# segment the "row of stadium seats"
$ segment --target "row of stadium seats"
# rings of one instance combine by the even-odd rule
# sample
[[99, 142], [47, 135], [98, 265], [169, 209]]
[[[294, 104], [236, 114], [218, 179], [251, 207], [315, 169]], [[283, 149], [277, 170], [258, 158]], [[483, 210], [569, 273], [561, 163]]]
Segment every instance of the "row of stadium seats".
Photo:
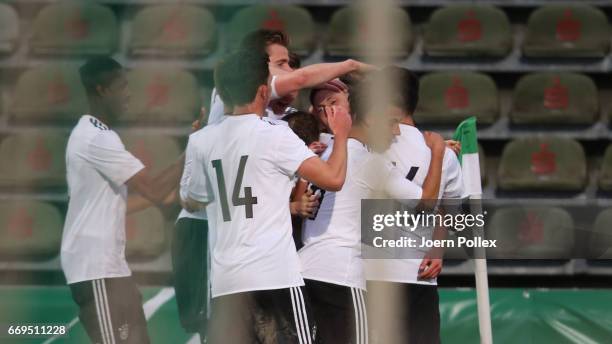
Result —
[[[158, 67], [144, 67], [132, 70], [127, 75], [130, 92], [130, 101], [127, 111], [121, 119], [123, 122], [144, 125], [151, 123], [164, 124], [183, 124], [192, 122], [199, 114], [202, 100], [208, 100], [210, 92], [201, 89], [194, 75], [183, 70], [156, 66]], [[9, 121], [30, 124], [42, 123], [73, 124], [75, 119], [87, 110], [87, 98], [78, 73], [78, 65], [66, 64], [46, 64], [26, 71], [20, 75], [14, 87], [13, 98], [9, 111]]]
[[[513, 106], [509, 115], [511, 123], [521, 125], [542, 125], [546, 124], [565, 125], [589, 125], [599, 120], [600, 104], [597, 86], [588, 76], [582, 74], [544, 72], [524, 75], [515, 86], [513, 97]], [[125, 114], [120, 120], [127, 124], [184, 124], [193, 120], [199, 114], [200, 100], [208, 101], [209, 90], [202, 91], [194, 75], [183, 70], [164, 67], [142, 67], [131, 71], [127, 75], [131, 93], [131, 101]], [[492, 124], [500, 117], [500, 96], [494, 80], [489, 75], [473, 72], [436, 72], [425, 75], [421, 80], [420, 103], [415, 115], [417, 122], [425, 124], [457, 124], [467, 117], [476, 115], [479, 124]], [[47, 64], [25, 71], [17, 80], [13, 92], [13, 100], [8, 110], [9, 121], [17, 123], [70, 123], [86, 109], [86, 97], [75, 65], [63, 64]]]
[[[560, 207], [543, 206], [523, 207], [505, 207], [496, 210], [487, 222], [484, 230], [486, 238], [498, 240], [498, 248], [488, 250], [487, 257], [502, 259], [510, 257], [520, 257], [524, 259], [547, 259], [566, 260], [572, 257], [578, 257], [608, 259], [612, 259], [612, 207], [599, 211], [593, 222], [588, 224], [586, 229], [581, 229], [575, 222], [570, 212]], [[460, 248], [450, 248], [446, 254], [447, 258], [468, 258], [467, 252]]]
[[[61, 2], [43, 7], [32, 23], [29, 45], [31, 52], [38, 55], [82, 55], [114, 52], [118, 49], [120, 31], [117, 17], [109, 7], [91, 2]], [[473, 3], [447, 6], [434, 11], [424, 28], [423, 43], [425, 55], [433, 56], [460, 57], [504, 57], [513, 48], [513, 36], [510, 21], [503, 11], [493, 6]], [[595, 7], [577, 4], [556, 4], [544, 6], [533, 11], [528, 20], [521, 52], [527, 57], [559, 57], [601, 58], [608, 54], [610, 43], [610, 31], [606, 15]], [[206, 8], [185, 4], [172, 5], [155, 5], [142, 8], [133, 18], [128, 46], [129, 52], [134, 55], [167, 55], [200, 56], [209, 54], [217, 48], [218, 32], [214, 16]], [[291, 5], [253, 5], [239, 10], [232, 18], [227, 29], [230, 48], [235, 46], [244, 34], [259, 28], [287, 31], [292, 40], [292, 50], [301, 55], [309, 55], [317, 46], [317, 35], [313, 18], [306, 9]], [[364, 43], [370, 41], [368, 23], [356, 7], [349, 6], [337, 10], [330, 20], [324, 43], [324, 51], [331, 56], [361, 55]], [[399, 7], [393, 7], [385, 17], [393, 33], [387, 53], [398, 56], [406, 56], [411, 52], [415, 38], [415, 31], [407, 11]], [[9, 53], [15, 50], [20, 36], [18, 15], [12, 7], [0, 3], [0, 52]]]
[[[555, 137], [536, 137], [511, 140], [504, 148], [497, 172], [497, 186], [500, 190], [517, 191], [555, 191], [578, 192], [584, 189], [588, 180], [587, 158], [581, 144], [571, 139]], [[0, 141], [0, 161], [9, 162], [0, 165], [0, 187], [21, 189], [58, 188], [65, 186], [65, 163], [64, 154], [67, 138], [64, 134], [54, 133], [39, 133], [35, 135], [26, 133], [11, 135]], [[156, 170], [167, 166], [179, 156], [181, 151], [176, 140], [167, 136], [148, 134], [124, 135], [124, 142], [127, 148], [146, 165]], [[606, 150], [601, 167], [598, 182], [602, 191], [612, 191], [612, 144]], [[482, 166], [484, 178], [485, 160], [482, 154]]]
[[[485, 228], [487, 239], [497, 239], [504, 244], [497, 249], [490, 252], [500, 258], [520, 255], [526, 258], [570, 257], [578, 241], [587, 239], [575, 233], [575, 224], [572, 217], [566, 210], [556, 207], [535, 207], [529, 208], [510, 207], [497, 209]], [[42, 260], [51, 258], [58, 255], [63, 225], [63, 217], [55, 206], [43, 202], [27, 201], [15, 202], [1, 201], [0, 206], [0, 258], [7, 260]], [[168, 224], [161, 212], [156, 208], [150, 208], [127, 217], [126, 222], [127, 256], [136, 259], [154, 259], [167, 249], [169, 239], [167, 234]], [[612, 207], [600, 212], [591, 225], [588, 246], [589, 257], [612, 258]], [[449, 258], [465, 257], [465, 252], [450, 249]]]
[[[16, 202], [2, 201], [0, 205], [0, 257], [4, 260], [43, 260], [55, 257], [59, 252], [63, 226], [63, 217], [57, 207], [49, 203], [32, 201], [22, 201]], [[165, 219], [159, 209], [153, 207], [126, 217], [126, 237], [127, 241], [126, 256], [138, 259], [154, 258], [160, 255], [167, 247], [168, 240], [166, 231], [167, 227]]]
[[[0, 187], [33, 190], [43, 188], [64, 188], [66, 184], [65, 165], [65, 149], [68, 139], [67, 135], [60, 133], [40, 133], [35, 135], [27, 134], [10, 135], [0, 142], [0, 161], [7, 162], [0, 165]], [[168, 166], [180, 155], [182, 150], [177, 141], [170, 137], [157, 135], [135, 134], [137, 135], [124, 135], [123, 141], [127, 149], [138, 158], [155, 173]]]
[[[591, 124], [598, 120], [600, 107], [597, 85], [588, 76], [574, 73], [559, 73], [543, 72], [524, 75], [515, 86], [513, 96], [513, 105], [509, 115], [511, 123], [521, 125], [540, 125], [547, 124], [578, 125]], [[500, 101], [497, 87], [493, 79], [485, 74], [473, 72], [439, 72], [428, 74], [421, 78], [419, 104], [415, 117], [419, 123], [430, 124], [456, 124], [470, 116], [476, 116], [479, 124], [491, 124], [498, 119], [500, 112]]]

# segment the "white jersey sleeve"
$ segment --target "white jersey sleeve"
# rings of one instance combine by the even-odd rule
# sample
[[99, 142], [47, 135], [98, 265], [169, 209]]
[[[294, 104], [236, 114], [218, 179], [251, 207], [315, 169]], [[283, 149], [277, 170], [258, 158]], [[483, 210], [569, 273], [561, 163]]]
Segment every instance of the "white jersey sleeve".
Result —
[[188, 197], [188, 188], [191, 178], [192, 171], [193, 165], [193, 146], [189, 138], [185, 152], [185, 161], [183, 171], [179, 185], [179, 195], [182, 201], [186, 201]]
[[277, 145], [274, 151], [275, 157], [274, 161], [280, 169], [282, 173], [288, 176], [293, 177], [303, 162], [312, 157], [316, 156], [294, 132], [290, 128], [283, 126], [278, 126], [284, 130], [279, 130], [279, 136], [277, 141]]
[[395, 200], [420, 200], [422, 196], [422, 188], [415, 183], [407, 179], [402, 175], [397, 167], [393, 166], [388, 172], [388, 176], [384, 182], [383, 180], [384, 189], [385, 193]]
[[[191, 156], [190, 175], [187, 190], [185, 193], [185, 197], [201, 203], [209, 203], [214, 200], [213, 191], [210, 184], [210, 180], [205, 167], [206, 160], [199, 148], [190, 140], [186, 152], [191, 151]], [[187, 160], [187, 154], [186, 156], [186, 162]]]
[[222, 120], [225, 114], [225, 105], [224, 103], [217, 93], [214, 88], [211, 95], [210, 109], [209, 114], [207, 120], [207, 125], [216, 123]]
[[376, 190], [385, 194], [392, 199], [403, 200], [419, 200], [422, 196], [422, 188], [415, 183], [405, 178], [397, 166], [392, 162], [377, 154], [373, 154], [372, 157], [364, 169], [364, 181], [372, 190]]
[[458, 199], [463, 197], [464, 191], [462, 172], [458, 159], [453, 151], [447, 148], [445, 152], [442, 179], [445, 183], [442, 190], [442, 199]]
[[104, 130], [95, 136], [89, 144], [85, 158], [88, 162], [92, 164], [96, 170], [112, 183], [116, 187], [121, 186], [137, 173], [144, 168], [142, 162], [126, 150], [120, 138], [114, 131]]

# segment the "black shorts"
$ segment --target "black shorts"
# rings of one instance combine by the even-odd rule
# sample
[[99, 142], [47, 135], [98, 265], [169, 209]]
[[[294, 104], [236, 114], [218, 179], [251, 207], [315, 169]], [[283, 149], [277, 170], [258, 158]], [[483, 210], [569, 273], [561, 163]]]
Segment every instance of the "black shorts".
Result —
[[111, 344], [118, 343], [149, 344], [146, 321], [142, 306], [142, 297], [131, 277], [122, 277], [120, 278], [107, 278], [80, 282], [69, 285], [73, 299], [79, 307], [79, 319], [83, 325], [92, 343]]
[[[370, 294], [372, 303], [370, 327], [371, 344], [393, 344], [397, 343], [418, 344], [424, 343], [429, 344], [435, 344], [440, 343], [440, 324], [439, 301], [437, 286], [403, 283], [369, 281], [367, 287]], [[388, 307], [374, 311], [376, 299], [390, 295], [394, 298], [393, 305], [396, 307]], [[382, 311], [387, 314], [375, 314]]]
[[366, 310], [366, 300], [364, 291], [360, 289], [312, 280], [305, 280], [306, 286], [306, 290], [311, 301], [313, 311], [314, 319], [317, 325], [318, 334], [321, 338], [321, 342], [327, 344], [333, 344], [337, 343], [348, 344], [361, 344], [368, 343], [368, 329], [367, 325], [368, 321]]
[[173, 282], [175, 290], [180, 322], [183, 328], [190, 333], [198, 332], [203, 336], [206, 332], [209, 289], [208, 284], [208, 258], [207, 245], [208, 225], [206, 220], [202, 220], [190, 218], [182, 218], [177, 221], [173, 235], [171, 250], [172, 256], [172, 263], [174, 275]]
[[268, 344], [307, 344], [318, 343], [316, 329], [311, 317], [308, 299], [305, 294], [302, 287], [294, 287], [284, 289], [251, 291], [220, 296], [212, 299], [212, 316], [210, 321], [208, 341], [209, 344], [251, 344], [255, 343]]

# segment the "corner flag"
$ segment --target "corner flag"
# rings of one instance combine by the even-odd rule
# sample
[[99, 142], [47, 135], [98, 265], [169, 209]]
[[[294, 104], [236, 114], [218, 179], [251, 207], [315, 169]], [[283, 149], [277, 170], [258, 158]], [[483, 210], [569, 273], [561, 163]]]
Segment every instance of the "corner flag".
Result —
[[466, 119], [460, 123], [455, 132], [453, 139], [461, 143], [461, 149], [459, 158], [462, 168], [462, 172], [464, 184], [464, 188], [468, 196], [481, 195], [482, 191], [477, 137], [476, 118], [473, 116]]
[[[460, 123], [455, 132], [453, 139], [461, 143], [461, 149], [459, 157], [462, 168], [463, 181], [466, 194], [471, 200], [470, 205], [472, 213], [482, 213], [482, 204], [480, 200], [482, 196], [482, 192], [477, 135], [476, 118], [473, 116], [466, 119]], [[479, 327], [480, 336], [482, 344], [490, 344], [493, 342], [492, 333], [489, 294], [487, 267], [484, 248], [475, 248], [478, 252], [476, 257], [483, 257], [474, 259]], [[482, 228], [477, 228], [476, 235], [482, 235]]]

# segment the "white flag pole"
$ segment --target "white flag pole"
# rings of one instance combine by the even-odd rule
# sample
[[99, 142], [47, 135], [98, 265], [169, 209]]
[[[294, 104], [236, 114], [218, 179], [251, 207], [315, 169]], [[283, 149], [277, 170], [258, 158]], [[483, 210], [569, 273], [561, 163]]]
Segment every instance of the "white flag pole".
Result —
[[[492, 331], [491, 316], [489, 294], [487, 263], [485, 249], [484, 247], [479, 247], [475, 249], [475, 256], [474, 261], [475, 273], [476, 291], [479, 326], [479, 331], [482, 344], [492, 344], [493, 340], [492, 335]], [[473, 195], [469, 197], [471, 201], [470, 208], [471, 212], [478, 214], [482, 213], [481, 195]], [[477, 228], [478, 236], [482, 236], [482, 228]]]
[[[476, 118], [472, 117], [463, 121], [458, 127], [454, 136], [454, 140], [460, 140], [462, 145], [461, 152], [462, 175], [466, 192], [470, 200], [470, 212], [473, 214], [482, 214], [482, 191], [477, 139]], [[487, 267], [485, 247], [476, 247], [474, 250], [474, 259], [476, 290], [477, 304], [479, 324], [479, 331], [482, 344], [493, 344], [492, 331]], [[475, 237], [483, 237], [484, 232], [482, 227], [475, 227]]]

